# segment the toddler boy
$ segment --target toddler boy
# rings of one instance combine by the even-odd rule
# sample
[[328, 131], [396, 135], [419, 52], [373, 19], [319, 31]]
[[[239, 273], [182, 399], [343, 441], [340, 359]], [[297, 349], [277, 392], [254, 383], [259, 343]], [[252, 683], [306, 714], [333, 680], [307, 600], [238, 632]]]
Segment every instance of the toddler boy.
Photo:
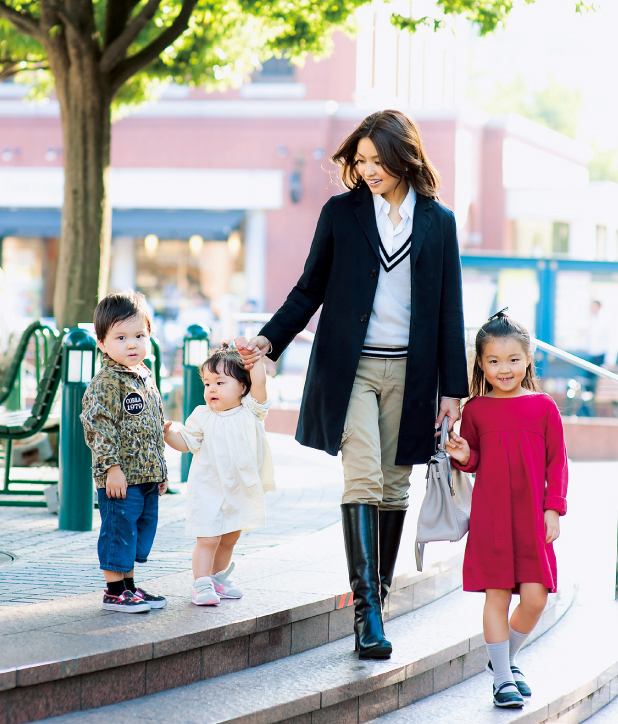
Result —
[[150, 315], [143, 295], [130, 291], [107, 295], [95, 309], [94, 322], [98, 346], [103, 353], [103, 366], [90, 383], [83, 398], [81, 419], [84, 427], [86, 443], [92, 451], [93, 471], [97, 489], [101, 526], [98, 543], [99, 560], [107, 585], [103, 598], [103, 608], [130, 613], [148, 612], [152, 608], [163, 608], [168, 604], [164, 597], [148, 593], [134, 583], [134, 564], [146, 562], [155, 536], [158, 519], [158, 497], [167, 491], [167, 471], [164, 456], [164, 416], [160, 395], [143, 361], [148, 352], [151, 329]]

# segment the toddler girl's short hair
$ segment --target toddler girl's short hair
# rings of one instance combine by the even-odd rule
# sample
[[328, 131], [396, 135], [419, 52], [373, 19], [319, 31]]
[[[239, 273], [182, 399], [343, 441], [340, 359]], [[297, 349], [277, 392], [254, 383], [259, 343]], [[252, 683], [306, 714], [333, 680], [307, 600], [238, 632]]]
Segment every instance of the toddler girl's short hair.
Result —
[[139, 315], [143, 317], [149, 336], [151, 332], [152, 322], [144, 294], [132, 290], [109, 294], [100, 301], [94, 312], [94, 323], [97, 339], [103, 343], [112, 326]]
[[203, 364], [200, 369], [200, 375], [203, 381], [206, 370], [212, 373], [222, 373], [235, 379], [244, 385], [245, 389], [241, 397], [245, 396], [250, 392], [251, 386], [251, 379], [249, 370], [246, 370], [240, 353], [228, 343], [223, 342], [220, 348], [215, 349]]
[[522, 382], [522, 388], [535, 392], [540, 392], [533, 353], [534, 351], [530, 335], [525, 327], [505, 314], [506, 308], [491, 316], [487, 322], [480, 328], [476, 336], [475, 345], [475, 356], [471, 378], [470, 389], [470, 399], [487, 394], [494, 388], [487, 381], [479, 363], [482, 358], [485, 347], [491, 340], [510, 337], [519, 342], [526, 356], [531, 356], [531, 361], [526, 370], [525, 376]]

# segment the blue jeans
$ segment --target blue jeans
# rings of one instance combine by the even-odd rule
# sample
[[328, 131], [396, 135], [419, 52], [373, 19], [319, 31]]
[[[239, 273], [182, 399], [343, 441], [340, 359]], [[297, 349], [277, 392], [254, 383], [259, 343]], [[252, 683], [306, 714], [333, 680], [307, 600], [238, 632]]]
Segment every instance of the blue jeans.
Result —
[[101, 527], [98, 542], [98, 553], [101, 570], [127, 573], [133, 570], [135, 562], [143, 563], [147, 561], [155, 536], [158, 519], [158, 483], [127, 486], [126, 499], [118, 498], [108, 498], [105, 488], [97, 489], [99, 508], [101, 519]]

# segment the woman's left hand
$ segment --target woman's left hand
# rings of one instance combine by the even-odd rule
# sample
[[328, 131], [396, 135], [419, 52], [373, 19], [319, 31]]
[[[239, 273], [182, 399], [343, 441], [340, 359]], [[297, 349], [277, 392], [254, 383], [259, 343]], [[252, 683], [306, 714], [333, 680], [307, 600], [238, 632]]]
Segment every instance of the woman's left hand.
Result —
[[440, 437], [440, 430], [444, 417], [448, 414], [449, 420], [449, 432], [452, 431], [454, 423], [459, 420], [461, 416], [459, 399], [449, 398], [441, 398], [439, 413], [436, 420], [435, 427], [437, 431], [435, 435], [436, 437]]

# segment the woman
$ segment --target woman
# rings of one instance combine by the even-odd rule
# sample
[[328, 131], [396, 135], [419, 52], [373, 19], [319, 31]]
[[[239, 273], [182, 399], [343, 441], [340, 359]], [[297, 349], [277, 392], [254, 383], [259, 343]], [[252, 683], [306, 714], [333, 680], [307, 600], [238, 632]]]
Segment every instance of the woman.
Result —
[[[309, 364], [296, 438], [301, 444], [335, 454], [342, 452], [344, 475], [342, 518], [350, 582], [354, 594], [356, 647], [361, 658], [388, 658], [393, 648], [384, 635], [381, 610], [392, 581], [408, 500], [409, 478], [412, 464], [426, 463], [434, 450], [434, 433], [447, 413], [452, 425], [459, 417], [459, 399], [468, 393], [462, 305], [461, 273], [454, 215], [438, 202], [439, 175], [425, 155], [416, 125], [401, 112], [389, 110], [369, 115], [341, 145], [332, 160], [342, 167], [342, 179], [350, 192], [331, 198], [322, 210], [304, 272], [284, 304], [242, 352], [247, 366], [266, 353], [274, 361], [323, 305]], [[438, 393], [442, 398], [436, 420]]]

